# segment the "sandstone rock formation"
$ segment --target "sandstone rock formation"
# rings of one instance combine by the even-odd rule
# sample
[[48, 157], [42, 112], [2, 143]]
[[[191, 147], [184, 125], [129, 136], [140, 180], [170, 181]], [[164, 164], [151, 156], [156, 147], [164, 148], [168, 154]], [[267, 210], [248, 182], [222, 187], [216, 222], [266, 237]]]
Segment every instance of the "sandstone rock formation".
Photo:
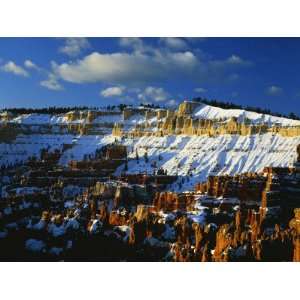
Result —
[[194, 117], [193, 115], [194, 110], [201, 105], [199, 102], [183, 101], [179, 106], [177, 111], [165, 110], [160, 109], [156, 111], [157, 122], [152, 129], [147, 122], [150, 118], [155, 116], [155, 111], [144, 109], [127, 108], [123, 111], [124, 121], [137, 114], [145, 115], [145, 122], [140, 124], [127, 132], [121, 131], [122, 125], [120, 124], [115, 124], [113, 131], [113, 135], [119, 136], [126, 135], [137, 137], [153, 135], [159, 136], [179, 134], [188, 135], [205, 135], [214, 136], [228, 134], [246, 135], [270, 133], [277, 134], [288, 137], [299, 136], [300, 134], [300, 126], [281, 126], [274, 124], [270, 126], [263, 122], [254, 124], [252, 124], [249, 120], [245, 119], [241, 121], [234, 117], [227, 119], [206, 119]]

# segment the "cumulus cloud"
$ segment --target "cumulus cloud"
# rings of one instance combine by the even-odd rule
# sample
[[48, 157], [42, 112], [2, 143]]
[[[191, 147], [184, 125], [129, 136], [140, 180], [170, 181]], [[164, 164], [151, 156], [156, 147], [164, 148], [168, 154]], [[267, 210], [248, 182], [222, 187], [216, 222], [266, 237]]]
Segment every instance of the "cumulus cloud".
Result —
[[105, 89], [100, 92], [100, 95], [106, 98], [111, 97], [115, 97], [123, 95], [123, 93], [125, 89], [124, 87], [120, 86], [112, 86], [114, 87], [110, 87]]
[[174, 50], [185, 50], [188, 48], [188, 44], [187, 43], [184, 39], [175, 37], [163, 37], [165, 38], [160, 38], [160, 43], [167, 47]]
[[278, 86], [272, 85], [273, 86], [269, 86], [266, 90], [266, 94], [273, 96], [277, 96], [282, 94], [283, 90], [282, 88]]
[[9, 61], [1, 67], [2, 70], [6, 72], [11, 73], [18, 76], [28, 77], [29, 75], [29, 73], [24, 69], [20, 66], [19, 66], [12, 61]]
[[140, 38], [119, 38], [119, 44], [125, 51], [109, 53], [94, 52], [79, 59], [58, 64], [52, 64], [52, 73], [59, 79], [73, 83], [81, 84], [98, 82], [110, 86], [126, 86], [127, 92], [133, 87], [139, 87], [144, 91], [145, 87], [155, 86], [159, 83], [170, 82], [173, 80], [190, 80], [202, 84], [210, 83], [217, 84], [221, 82], [231, 82], [238, 78], [237, 71], [252, 64], [236, 55], [233, 55], [221, 60], [212, 59], [195, 50], [183, 50], [183, 45], [188, 41], [178, 38], [166, 38], [160, 41], [157, 45], [168, 44], [172, 43], [173, 49], [166, 47], [157, 47], [152, 44], [146, 42]]
[[84, 49], [87, 49], [91, 47], [90, 43], [89, 43], [88, 39], [84, 38], [66, 38], [64, 44], [64, 45], [59, 48], [59, 52], [63, 53], [71, 57], [75, 57], [79, 55]]
[[232, 55], [226, 60], [230, 63], [233, 64], [237, 64], [241, 65], [245, 64], [249, 64], [249, 62], [244, 60], [240, 57], [236, 55]]
[[147, 103], [150, 102], [163, 102], [169, 99], [170, 96], [168, 92], [165, 91], [162, 87], [158, 87], [148, 86], [142, 92], [138, 94], [138, 99], [142, 101]]
[[39, 68], [36, 64], [31, 61], [31, 60], [28, 59], [24, 61], [24, 66], [29, 69], [32, 69], [39, 70]]
[[63, 86], [59, 83], [57, 78], [54, 74], [50, 73], [49, 74], [47, 79], [40, 82], [40, 84], [41, 86], [46, 88], [50, 90], [58, 91], [63, 90]]
[[167, 53], [156, 55], [148, 55], [134, 52], [132, 53], [101, 53], [95, 52], [75, 62], [65, 63], [59, 65], [55, 65], [54, 71], [58, 76], [67, 81], [75, 83], [96, 82], [102, 82], [118, 84], [123, 83], [142, 83], [165, 79], [174, 76], [192, 76], [199, 62], [197, 58], [192, 52], [186, 51], [187, 52]]
[[174, 106], [177, 102], [172, 98], [170, 93], [166, 91], [163, 87], [153, 86], [148, 86], [144, 88], [133, 87], [117, 86], [111, 86], [100, 91], [100, 96], [107, 98], [111, 98], [116, 97], [120, 100], [135, 103], [133, 102], [139, 101], [143, 103], [162, 103], [168, 106]]
[[207, 90], [204, 88], [198, 87], [199, 88], [195, 88], [194, 91], [194, 92], [199, 93], [205, 93]]
[[131, 48], [138, 51], [142, 51], [146, 50], [145, 44], [143, 42], [141, 38], [135, 37], [122, 37], [121, 39], [120, 37], [119, 43], [121, 47], [130, 48]]
[[228, 70], [232, 70], [236, 68], [247, 67], [252, 65], [252, 62], [245, 60], [240, 57], [236, 55], [231, 55], [231, 56], [224, 60], [214, 60], [208, 61], [208, 63], [210, 66], [210, 68], [216, 71]]

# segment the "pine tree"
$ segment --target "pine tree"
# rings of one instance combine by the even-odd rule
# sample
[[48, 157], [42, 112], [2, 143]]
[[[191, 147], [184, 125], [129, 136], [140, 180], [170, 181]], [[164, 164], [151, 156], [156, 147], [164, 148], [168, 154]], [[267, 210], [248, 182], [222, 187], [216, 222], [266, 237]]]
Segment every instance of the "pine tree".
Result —
[[149, 159], [148, 158], [147, 150], [144, 154], [144, 157], [145, 163], [148, 163]]
[[137, 149], [136, 150], [136, 160], [139, 161], [139, 157]]

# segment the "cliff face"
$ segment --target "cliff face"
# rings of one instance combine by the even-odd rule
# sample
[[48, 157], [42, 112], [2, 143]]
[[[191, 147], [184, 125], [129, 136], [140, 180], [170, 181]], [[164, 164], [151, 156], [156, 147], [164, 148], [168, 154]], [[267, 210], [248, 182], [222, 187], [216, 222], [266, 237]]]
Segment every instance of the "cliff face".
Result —
[[91, 110], [79, 111], [71, 111], [65, 114], [55, 115], [40, 115], [36, 114], [24, 115], [14, 115], [7, 113], [0, 114], [0, 123], [9, 126], [17, 128], [20, 133], [30, 134], [33, 133], [66, 133], [86, 135], [97, 134], [106, 134], [111, 133], [116, 136], [120, 136], [127, 135], [132, 137], [153, 136], [184, 135], [190, 136], [195, 135], [199, 136], [202, 135], [215, 136], [228, 134], [245, 136], [255, 134], [259, 134], [270, 133], [287, 137], [300, 136], [300, 122], [287, 119], [263, 115], [250, 119], [254, 113], [249, 115], [249, 112], [238, 113], [207, 106], [197, 102], [185, 101], [179, 105], [177, 110], [163, 109], [155, 109], [147, 107], [127, 107], [122, 111]]
[[[158, 121], [156, 126], [151, 129], [153, 130], [146, 130], [151, 128], [148, 123], [140, 124], [130, 131], [122, 133], [125, 135], [136, 136], [136, 137], [154, 135], [160, 136], [171, 135], [190, 135], [188, 136], [197, 135], [206, 135], [213, 136], [229, 134], [231, 135], [235, 134], [244, 136], [256, 134], [262, 134], [267, 133], [278, 134], [285, 137], [294, 137], [300, 135], [300, 126], [296, 127], [285, 127], [275, 126], [269, 127], [265, 124], [251, 125], [253, 124], [240, 123], [233, 118], [226, 122], [215, 121], [207, 119], [194, 119], [190, 116], [176, 115], [171, 117], [167, 117], [162, 121]], [[112, 134], [118, 136], [122, 135], [119, 129], [123, 125], [118, 123], [114, 125]]]
[[86, 111], [71, 111], [67, 113], [63, 116], [67, 121], [68, 122], [81, 121], [85, 123], [92, 123], [96, 118], [101, 117], [111, 117], [120, 115], [121, 113], [117, 111], [100, 111], [92, 110], [88, 110]]
[[[267, 133], [278, 134], [285, 137], [292, 137], [300, 135], [300, 122], [294, 121], [288, 122], [286, 118], [281, 123], [275, 118], [273, 121], [272, 117], [267, 118], [262, 115], [260, 121], [256, 119], [253, 121], [245, 117], [241, 118], [233, 117], [231, 111], [226, 117], [226, 109], [221, 118], [207, 118], [210, 116], [208, 113], [201, 115], [197, 112], [201, 104], [197, 102], [191, 102], [185, 101], [179, 105], [178, 110], [174, 111], [168, 110], [139, 110], [132, 108], [126, 108], [123, 113], [124, 121], [128, 120], [138, 115], [144, 116], [144, 121], [140, 121], [137, 126], [129, 127], [121, 133], [119, 129], [123, 124], [114, 124], [113, 134], [117, 136], [124, 135], [128, 135], [134, 137], [148, 136], [183, 135], [204, 135], [213, 136], [229, 134], [233, 134], [245, 136], [255, 134], [263, 134]], [[156, 121], [150, 124], [149, 121], [153, 117]]]
[[167, 192], [163, 192], [161, 193], [157, 193], [154, 198], [153, 205], [157, 211], [161, 211], [160, 210], [168, 212], [176, 210], [181, 210], [186, 211], [190, 208], [191, 208], [194, 203], [194, 197], [187, 194], [180, 194]]
[[266, 178], [260, 174], [252, 173], [246, 173], [242, 174], [233, 176], [209, 176], [207, 181], [202, 183], [198, 183], [195, 188], [196, 191], [218, 198], [219, 197], [228, 198], [228, 197], [240, 199], [242, 205], [247, 204], [253, 205], [254, 204], [259, 204], [261, 201], [261, 197], [262, 193], [265, 188]]
[[193, 112], [200, 104], [199, 102], [195, 102], [185, 101], [181, 103], [178, 108], [178, 116], [180, 116], [191, 115]]
[[123, 114], [119, 111], [84, 110], [86, 111], [73, 111], [63, 114], [24, 114], [14, 115], [7, 113], [2, 113], [0, 116], [0, 124], [1, 128], [6, 128], [3, 132], [3, 138], [4, 136], [4, 131], [18, 132], [16, 134], [69, 134], [92, 135], [111, 134], [115, 121], [120, 122], [123, 118]]
[[[196, 192], [216, 198], [222, 197], [222, 199], [231, 198], [238, 198], [240, 202], [240, 206], [245, 208], [256, 208], [260, 213], [260, 223], [268, 214], [272, 215], [274, 210], [280, 210], [282, 215], [282, 219], [289, 219], [293, 210], [296, 217], [290, 221], [290, 227], [300, 233], [300, 211], [297, 207], [294, 211], [294, 208], [299, 206], [299, 201], [300, 191], [299, 187], [300, 181], [300, 172], [295, 168], [273, 168], [267, 167], [260, 173], [246, 173], [233, 176], [209, 176], [207, 181], [202, 183], [198, 183], [195, 188]], [[207, 205], [214, 206], [214, 201]], [[219, 205], [219, 201], [215, 202]]]

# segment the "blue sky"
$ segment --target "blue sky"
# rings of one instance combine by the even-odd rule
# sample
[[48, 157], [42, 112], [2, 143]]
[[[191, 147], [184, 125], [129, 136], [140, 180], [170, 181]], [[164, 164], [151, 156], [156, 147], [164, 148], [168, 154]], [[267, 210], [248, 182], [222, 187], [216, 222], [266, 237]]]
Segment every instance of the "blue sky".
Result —
[[268, 108], [275, 112], [287, 113], [292, 112], [300, 114], [300, 38], [65, 38], [0, 38], [0, 107], [21, 107], [69, 106], [76, 105], [101, 106], [123, 103], [134, 104], [149, 102], [170, 107], [185, 99], [190, 99], [198, 96], [241, 104]]

